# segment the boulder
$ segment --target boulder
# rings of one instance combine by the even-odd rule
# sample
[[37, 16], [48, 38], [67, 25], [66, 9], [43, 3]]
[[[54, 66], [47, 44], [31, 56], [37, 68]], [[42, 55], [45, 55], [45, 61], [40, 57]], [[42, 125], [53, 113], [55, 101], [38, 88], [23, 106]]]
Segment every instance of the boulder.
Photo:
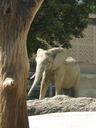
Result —
[[86, 97], [84, 97], [74, 98], [63, 95], [58, 95], [50, 98], [46, 98], [42, 100], [34, 99], [36, 100], [27, 100], [27, 106], [28, 114], [29, 116], [34, 115], [38, 115], [50, 113], [63, 112], [77, 112], [92, 111], [96, 111], [96, 98]]

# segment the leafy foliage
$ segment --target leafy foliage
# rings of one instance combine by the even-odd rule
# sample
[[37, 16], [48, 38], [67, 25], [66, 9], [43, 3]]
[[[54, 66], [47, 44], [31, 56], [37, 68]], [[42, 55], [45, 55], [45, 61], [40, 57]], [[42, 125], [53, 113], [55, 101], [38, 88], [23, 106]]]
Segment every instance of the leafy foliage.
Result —
[[92, 0], [91, 2], [90, 0], [90, 6], [89, 6], [91, 14], [92, 13], [96, 13], [96, 0]]
[[82, 32], [87, 25], [88, 19], [89, 10], [89, 6], [90, 0], [86, 0], [82, 2], [82, 0], [46, 0], [43, 5], [41, 9], [35, 18], [34, 22], [32, 24], [28, 37], [28, 49], [29, 55], [33, 52], [37, 51], [38, 48], [45, 48], [45, 49], [52, 46], [62, 46], [67, 48], [71, 47], [70, 42], [70, 41], [74, 36], [77, 37], [81, 37], [83, 36]]

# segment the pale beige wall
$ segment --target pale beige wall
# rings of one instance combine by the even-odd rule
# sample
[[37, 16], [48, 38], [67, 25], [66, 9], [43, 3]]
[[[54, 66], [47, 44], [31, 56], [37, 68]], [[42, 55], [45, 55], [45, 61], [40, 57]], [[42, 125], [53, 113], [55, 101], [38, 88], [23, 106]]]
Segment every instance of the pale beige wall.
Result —
[[96, 98], [96, 74], [81, 74], [80, 86], [79, 95], [81, 97], [92, 97]]
[[77, 59], [77, 60], [81, 62], [80, 64], [79, 62], [81, 72], [80, 89], [79, 96], [96, 97], [96, 15], [90, 15], [90, 24], [89, 22], [88, 26], [84, 31], [84, 38], [75, 38], [71, 41], [72, 47], [73, 48], [69, 50], [68, 54], [70, 57], [70, 55]]
[[96, 64], [84, 63], [79, 63], [81, 73], [90, 74], [96, 74]]

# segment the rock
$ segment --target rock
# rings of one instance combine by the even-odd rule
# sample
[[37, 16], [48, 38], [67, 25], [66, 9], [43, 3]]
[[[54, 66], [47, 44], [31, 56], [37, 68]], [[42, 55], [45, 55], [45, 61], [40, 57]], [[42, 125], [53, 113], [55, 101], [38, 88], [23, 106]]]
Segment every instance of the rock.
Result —
[[55, 96], [51, 98], [46, 98], [42, 100], [37, 100], [39, 99], [33, 100], [28, 100], [27, 103], [28, 114], [29, 116], [33, 115], [37, 115], [50, 113], [61, 112], [77, 112], [92, 111], [96, 111], [96, 98], [83, 97], [75, 98], [70, 97], [63, 95], [57, 95], [59, 96]]

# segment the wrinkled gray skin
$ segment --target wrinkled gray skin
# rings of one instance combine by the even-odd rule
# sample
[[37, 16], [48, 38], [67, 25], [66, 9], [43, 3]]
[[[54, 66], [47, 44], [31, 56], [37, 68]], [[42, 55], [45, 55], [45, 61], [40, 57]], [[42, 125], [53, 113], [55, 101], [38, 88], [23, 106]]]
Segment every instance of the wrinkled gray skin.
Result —
[[[48, 50], [39, 49], [37, 50], [36, 63], [36, 71], [34, 75], [31, 78], [35, 77], [33, 84], [30, 89], [28, 93], [28, 97], [29, 96], [36, 85], [40, 82], [41, 78], [42, 78], [41, 84], [40, 87], [40, 94], [39, 99], [43, 99], [45, 97], [47, 89], [49, 84], [51, 84], [55, 83], [56, 88], [55, 95], [61, 94], [63, 88], [63, 91], [68, 92], [65, 90], [70, 89], [72, 89], [74, 93], [73, 96], [78, 95], [79, 81], [80, 74], [80, 70], [77, 64], [74, 59], [70, 57], [68, 61], [67, 61], [65, 53], [66, 53], [63, 48], [59, 47], [60, 48], [53, 48], [47, 51]], [[69, 82], [64, 82], [67, 80]], [[69, 84], [72, 83], [72, 85]], [[75, 84], [77, 85], [74, 85]]]

